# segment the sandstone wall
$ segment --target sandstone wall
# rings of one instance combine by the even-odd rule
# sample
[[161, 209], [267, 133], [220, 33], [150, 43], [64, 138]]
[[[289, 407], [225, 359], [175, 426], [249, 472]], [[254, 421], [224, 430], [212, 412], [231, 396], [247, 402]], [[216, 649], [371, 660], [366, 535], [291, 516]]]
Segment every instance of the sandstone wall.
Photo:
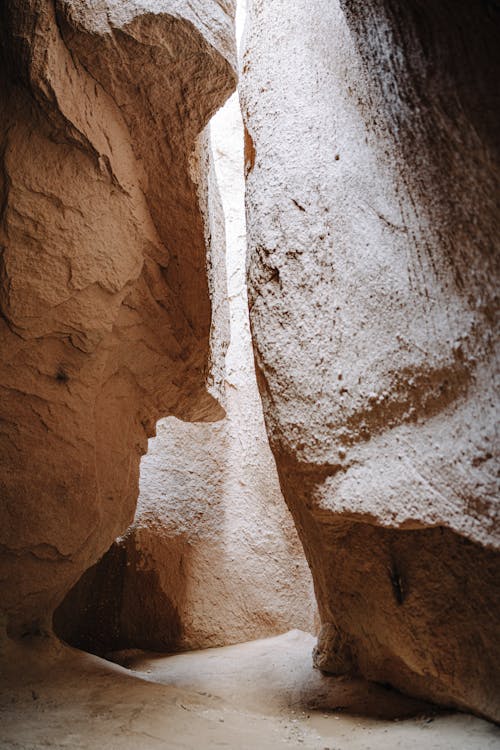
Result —
[[247, 135], [247, 202], [251, 328], [267, 427], [284, 494], [292, 511], [312, 569], [323, 626], [315, 663], [330, 673], [359, 673], [421, 697], [499, 717], [499, 560], [498, 465], [495, 444], [497, 341], [495, 336], [498, 284], [498, 45], [494, 34], [499, 14], [494, 4], [394, 2], [252, 0], [246, 38], [241, 91]]
[[83, 576], [56, 614], [56, 629], [69, 642], [98, 653], [124, 648], [137, 647], [163, 651], [216, 646], [267, 636], [297, 627], [314, 633], [316, 607], [309, 569], [290, 514], [281, 495], [275, 464], [267, 440], [255, 375], [249, 327], [245, 274], [246, 235], [245, 231], [243, 157], [243, 129], [237, 96], [233, 96], [210, 123], [214, 161], [226, 215], [228, 289], [231, 337], [226, 359], [225, 399], [226, 419], [215, 424], [188, 424], [171, 417], [160, 422], [141, 465], [139, 503], [134, 523], [125, 536], [114, 544], [101, 562]]
[[0, 384], [1, 388], [0, 475], [0, 606], [12, 634], [49, 630], [52, 611], [83, 571], [97, 560], [133, 519], [138, 489], [139, 462], [158, 418], [170, 414], [186, 420], [213, 420], [224, 416], [216, 397], [222, 385], [222, 343], [216, 344], [211, 308], [220, 320], [224, 290], [213, 276], [220, 262], [210, 256], [210, 228], [206, 224], [209, 184], [202, 142], [197, 140], [206, 123], [235, 87], [235, 52], [231, 2], [170, 0], [90, 3], [85, 0], [5, 0], [0, 10], [1, 87], [0, 92]]

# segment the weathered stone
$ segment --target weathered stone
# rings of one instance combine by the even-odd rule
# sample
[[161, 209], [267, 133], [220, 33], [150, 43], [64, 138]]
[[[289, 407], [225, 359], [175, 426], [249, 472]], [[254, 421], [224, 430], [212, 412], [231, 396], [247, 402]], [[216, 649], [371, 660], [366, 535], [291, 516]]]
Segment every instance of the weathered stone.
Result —
[[3, 83], [0, 93], [0, 177], [1, 244], [0, 267], [1, 412], [0, 541], [1, 549], [0, 602], [12, 634], [50, 629], [51, 612], [84, 570], [96, 561], [133, 519], [138, 489], [139, 461], [158, 418], [170, 414], [186, 420], [215, 420], [224, 414], [216, 398], [222, 382], [222, 344], [215, 344], [209, 289], [219, 318], [226, 281], [211, 278], [219, 262], [206, 254], [208, 179], [199, 133], [236, 85], [232, 2], [138, 1], [6, 0], [0, 10], [0, 27]]
[[311, 565], [324, 629], [316, 663], [334, 671], [355, 671], [418, 696], [499, 718], [499, 581], [498, 464], [495, 458], [494, 380], [498, 362], [495, 329], [498, 283], [498, 212], [495, 202], [498, 180], [498, 10], [490, 3], [398, 3], [388, 0], [332, 2], [328, 0], [253, 0], [248, 21], [241, 91], [247, 134], [247, 200], [251, 325], [266, 422], [284, 494], [295, 519]]

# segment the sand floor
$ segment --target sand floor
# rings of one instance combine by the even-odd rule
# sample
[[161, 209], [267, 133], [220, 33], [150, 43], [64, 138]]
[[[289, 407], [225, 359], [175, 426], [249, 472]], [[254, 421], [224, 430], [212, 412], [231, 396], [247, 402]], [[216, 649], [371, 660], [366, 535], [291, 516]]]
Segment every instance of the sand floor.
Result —
[[299, 748], [319, 750], [371, 750], [427, 748], [431, 750], [492, 750], [500, 747], [500, 729], [475, 717], [456, 713], [440, 714], [384, 688], [360, 681], [322, 676], [310, 666], [314, 637], [299, 631], [292, 631], [281, 636], [240, 645], [170, 656], [131, 652], [112, 655], [125, 667], [63, 646], [47, 639], [37, 639], [3, 649], [0, 678], [0, 749], [19, 750], [62, 749], [123, 750], [196, 749], [273, 750], [277, 748]]

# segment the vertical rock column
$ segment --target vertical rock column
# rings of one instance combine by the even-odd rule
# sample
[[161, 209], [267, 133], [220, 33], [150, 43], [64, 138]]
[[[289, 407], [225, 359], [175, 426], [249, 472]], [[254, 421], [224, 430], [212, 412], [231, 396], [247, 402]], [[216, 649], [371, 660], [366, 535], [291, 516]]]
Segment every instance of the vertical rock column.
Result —
[[182, 419], [213, 420], [224, 416], [216, 397], [221, 385], [223, 343], [216, 344], [211, 308], [220, 310], [225, 281], [213, 278], [219, 264], [211, 255], [211, 242], [203, 219], [208, 199], [204, 168], [192, 156], [199, 134], [236, 85], [232, 2], [88, 2], [84, 0], [5, 0], [0, 11], [0, 43], [3, 81], [0, 91], [0, 371], [1, 403], [0, 456], [0, 606], [12, 635], [49, 630], [52, 611], [83, 571], [96, 561], [133, 519], [138, 490], [139, 461], [158, 418], [172, 413]]
[[335, 674], [358, 673], [411, 694], [499, 718], [499, 555], [498, 472], [494, 432], [498, 266], [498, 46], [495, 33], [499, 13], [494, 3], [398, 3], [387, 0], [365, 2], [252, 0], [248, 19], [241, 88], [247, 143], [248, 276], [251, 329], [266, 423], [282, 486], [311, 565], [323, 626], [315, 658], [318, 667]]

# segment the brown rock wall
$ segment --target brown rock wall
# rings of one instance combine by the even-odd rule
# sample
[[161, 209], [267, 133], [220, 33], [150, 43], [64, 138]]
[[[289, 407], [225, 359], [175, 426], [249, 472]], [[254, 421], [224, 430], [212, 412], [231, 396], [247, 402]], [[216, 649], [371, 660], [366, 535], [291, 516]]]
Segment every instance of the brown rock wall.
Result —
[[197, 12], [191, 3], [162, 2], [153, 13], [140, 3], [28, 2], [4, 2], [0, 14], [2, 65], [5, 73], [0, 94], [1, 184], [0, 331], [2, 357], [0, 367], [2, 425], [0, 494], [1, 600], [13, 633], [49, 628], [51, 613], [66, 591], [132, 521], [138, 492], [139, 461], [158, 418], [171, 413], [184, 419], [213, 420], [224, 414], [216, 399], [221, 379], [221, 363], [215, 361], [209, 289], [222, 282], [206, 277], [218, 265], [207, 257], [202, 194], [208, 190], [207, 173], [189, 163], [199, 132], [235, 86], [232, 19], [218, 2], [202, 3]]

